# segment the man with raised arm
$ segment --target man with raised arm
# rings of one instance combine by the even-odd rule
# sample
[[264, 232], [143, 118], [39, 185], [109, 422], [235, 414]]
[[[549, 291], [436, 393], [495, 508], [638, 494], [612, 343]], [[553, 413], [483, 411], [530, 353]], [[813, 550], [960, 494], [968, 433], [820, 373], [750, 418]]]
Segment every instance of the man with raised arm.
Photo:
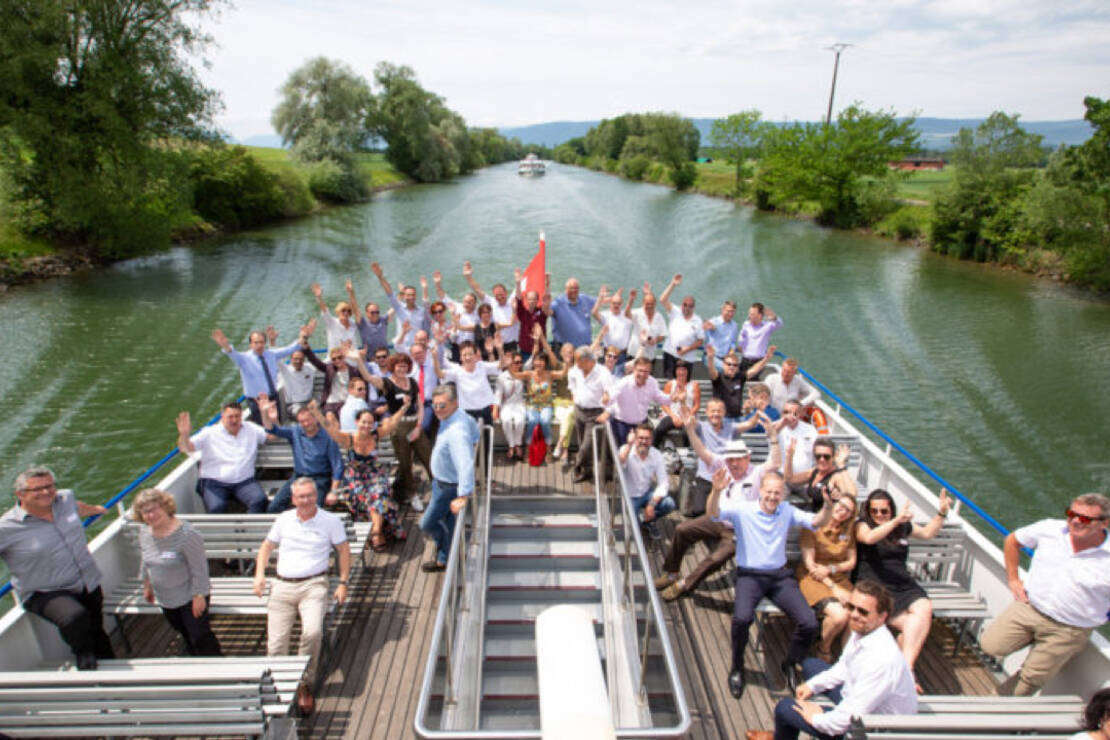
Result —
[[[429, 321], [425, 310], [428, 296], [424, 295], [425, 306], [418, 305], [416, 299], [416, 287], [407, 284], [401, 288], [401, 296], [399, 301], [386, 278], [380, 265], [376, 262], [371, 262], [371, 269], [387, 296], [394, 313], [396, 325], [399, 330], [406, 322], [411, 329], [397, 343], [399, 350], [407, 352], [411, 345], [415, 331], [429, 330]], [[421, 278], [422, 285], [426, 286], [426, 279]]]
[[[818, 628], [816, 617], [801, 593], [792, 569], [786, 564], [786, 540], [790, 529], [800, 527], [814, 530], [824, 526], [831, 518], [833, 503], [827, 496], [824, 505], [818, 513], [803, 512], [784, 500], [785, 487], [782, 475], [776, 469], [763, 472], [758, 501], [740, 501], [721, 506], [721, 494], [729, 485], [729, 471], [720, 468], [714, 475], [713, 488], [706, 506], [709, 517], [732, 525], [737, 537], [735, 600], [731, 631], [733, 655], [728, 685], [733, 696], [739, 700], [745, 686], [743, 670], [744, 653], [758, 604], [765, 596], [795, 621], [795, 627], [785, 659], [781, 666], [791, 691], [796, 685], [795, 667], [806, 655]], [[768, 439], [777, 448], [774, 436]]]
[[820, 397], [820, 393], [798, 374], [798, 361], [793, 358], [787, 358], [782, 364], [780, 373], [769, 375], [764, 381], [771, 392], [771, 406], [782, 411], [788, 400], [797, 400], [803, 408], [812, 405]]
[[[631, 338], [633, 323], [626, 310], [622, 309], [623, 302], [620, 288], [611, 297], [606, 286], [602, 285], [592, 315], [599, 323], [606, 335], [605, 346], [612, 346], [620, 350], [619, 364], [623, 364], [626, 359]], [[636, 293], [635, 289], [629, 289], [629, 308], [635, 299]]]
[[431, 461], [432, 493], [428, 506], [420, 521], [420, 529], [434, 539], [435, 556], [421, 565], [425, 573], [445, 570], [457, 515], [475, 489], [475, 473], [474, 468], [475, 446], [479, 441], [480, 434], [477, 422], [460, 407], [454, 383], [448, 382], [437, 386], [433, 393], [433, 409], [440, 423]]
[[630, 357], [642, 356], [653, 361], [657, 351], [657, 345], [667, 334], [666, 318], [656, 310], [657, 300], [651, 289], [650, 283], [645, 281], [643, 285], [643, 306], [637, 309], [632, 308], [634, 296], [631, 295], [626, 310], [626, 316], [633, 322], [627, 352]]
[[565, 293], [552, 300], [550, 311], [554, 321], [553, 340], [552, 344], [554, 352], [559, 352], [562, 344], [568, 342], [574, 347], [587, 346], [591, 343], [592, 335], [591, 314], [597, 300], [594, 296], [580, 293], [579, 281], [572, 276], [565, 282]]
[[546, 321], [551, 312], [551, 298], [549, 290], [545, 288], [542, 298], [537, 291], [532, 289], [522, 293], [521, 282], [524, 275], [519, 268], [514, 271], [516, 307], [516, 314], [519, 325], [519, 346], [525, 360], [529, 359], [538, 348], [534, 346], [533, 335], [533, 327], [539, 326], [542, 333], [546, 334]]
[[[273, 401], [263, 400], [261, 406], [263, 426], [271, 436], [288, 441], [292, 446], [294, 475], [281, 488], [271, 501], [267, 509], [268, 513], [279, 513], [291, 507], [292, 487], [295, 480], [306, 477], [315, 481], [319, 506], [334, 504], [338, 498], [336, 492], [343, 474], [343, 458], [337, 444], [320, 426], [310, 409], [305, 405], [298, 413], [296, 426], [277, 426], [277, 408]], [[361, 378], [356, 381], [365, 384]]]
[[352, 282], [348, 279], [345, 285], [350, 304], [354, 313], [354, 318], [359, 335], [362, 340], [362, 348], [366, 350], [367, 357], [372, 358], [378, 349], [387, 349], [389, 344], [388, 329], [389, 320], [393, 314], [392, 308], [383, 315], [377, 302], [369, 302], [365, 304], [364, 313], [360, 314]]
[[279, 360], [292, 354], [307, 340], [306, 335], [307, 327], [302, 327], [299, 339], [287, 346], [275, 350], [267, 349], [267, 338], [265, 333], [257, 330], [251, 331], [249, 336], [250, 348], [249, 352], [240, 352], [235, 350], [223, 331], [218, 328], [213, 329], [211, 336], [228, 358], [233, 361], [239, 370], [247, 405], [250, 410], [252, 419], [259, 420], [258, 396], [266, 394], [268, 398], [278, 398], [277, 379]]
[[[259, 424], [243, 421], [241, 405], [231, 400], [223, 405], [219, 423], [205, 427], [191, 438], [191, 420], [188, 411], [181, 412], [176, 419], [178, 434], [177, 446], [182, 453], [188, 455], [200, 454], [198, 477], [198, 488], [209, 513], [225, 513], [230, 498], [234, 497], [246, 507], [248, 513], [263, 513], [267, 505], [267, 497], [255, 477], [255, 464], [258, 447], [266, 441], [266, 431]], [[262, 402], [268, 401], [263, 393]]]
[[742, 363], [737, 355], [731, 354], [722, 358], [722, 370], [718, 370], [715, 363], [716, 349], [712, 344], [706, 347], [706, 365], [711, 384], [713, 397], [722, 400], [725, 406], [725, 418], [734, 423], [739, 423], [744, 416], [744, 391], [746, 382], [760, 373], [775, 350], [773, 346], [768, 349], [762, 361], [751, 366], [746, 371], [741, 371]]
[[299, 613], [301, 626], [298, 654], [311, 656], [302, 682], [298, 687], [296, 700], [303, 714], [311, 714], [315, 706], [311, 691], [318, 666], [323, 633], [323, 623], [328, 605], [328, 574], [331, 551], [337, 552], [339, 580], [332, 598], [341, 605], [347, 598], [350, 567], [350, 548], [343, 522], [339, 517], [318, 507], [316, 485], [310, 477], [298, 477], [291, 485], [293, 508], [278, 515], [260, 547], [256, 561], [253, 591], [260, 598], [264, 594], [267, 568], [274, 549], [278, 549], [275, 577], [270, 586], [267, 614], [267, 655], [276, 656], [286, 653], [296, 618]]
[[73, 490], [56, 488], [53, 471], [41, 466], [31, 466], [17, 477], [13, 486], [17, 504], [0, 518], [0, 555], [11, 573], [12, 585], [24, 609], [56, 625], [62, 638], [74, 653], [78, 670], [96, 670], [98, 659], [114, 658], [109, 639], [103, 628], [101, 573], [88, 549], [82, 518], [107, 513], [103, 506], [86, 504], [76, 499]]
[[754, 365], [760, 362], [766, 356], [771, 335], [783, 326], [783, 321], [770, 309], [759, 302], [754, 302], [749, 309], [747, 322], [745, 321], [739, 335], [737, 343], [742, 355], [741, 364], [741, 373], [745, 372]]
[[[1092, 631], [1106, 623], [1110, 605], [1110, 498], [1100, 493], [1088, 493], [1076, 497], [1065, 511], [1066, 519], [1045, 519], [1010, 532], [1004, 542], [1004, 558], [1008, 581], [1014, 600], [982, 634], [979, 643], [985, 652], [1000, 659], [1026, 646], [1032, 646], [1019, 671], [1001, 686], [999, 692], [1027, 697], [1042, 687], [1077, 653], [1088, 645]], [[1023, 582], [1019, 571], [1022, 547], [1034, 548], [1031, 565]]]
[[674, 368], [679, 360], [684, 360], [692, 364], [697, 362], [699, 358], [698, 350], [705, 344], [704, 322], [695, 312], [695, 298], [690, 294], [681, 299], [681, 308], [675, 307], [669, 300], [672, 293], [682, 280], [682, 274], [675, 274], [667, 287], [658, 298], [668, 316], [669, 321], [667, 338], [664, 344], [663, 371], [667, 378], [673, 377]]
[[[354, 304], [347, 301], [340, 301], [335, 305], [336, 316], [331, 315], [322, 296], [322, 289], [319, 283], [313, 283], [311, 289], [320, 311], [326, 332], [328, 349], [332, 349], [348, 341], [352, 346], [356, 346], [359, 338], [357, 319], [353, 318], [357, 310]], [[348, 295], [354, 293], [351, 282], [348, 278], [346, 285]]]
[[635, 361], [633, 373], [626, 376], [612, 386], [606, 405], [606, 410], [595, 419], [597, 423], [609, 422], [616, 440], [626, 440], [633, 429], [646, 421], [651, 404], [667, 405], [672, 402], [671, 397], [661, 391], [656, 380], [651, 375], [652, 361], [641, 357]]
[[280, 393], [281, 400], [288, 415], [293, 416], [312, 399], [317, 371], [311, 364], [306, 363], [306, 356], [304, 348], [299, 348], [291, 354], [288, 364], [284, 363], [278, 365], [278, 373], [282, 381]]
[[520, 326], [516, 314], [516, 292], [509, 294], [504, 284], [500, 283], [494, 284], [490, 292], [492, 300], [488, 294], [484, 292], [474, 277], [471, 262], [465, 261], [463, 267], [463, 276], [469, 286], [478, 298], [480, 303], [485, 303], [491, 306], [492, 312], [492, 319], [501, 335], [503, 342], [503, 351], [508, 354], [517, 350], [519, 346]]
[[[775, 707], [775, 733], [764, 731], [748, 732], [752, 740], [796, 740], [802, 731], [820, 740], [843, 737], [850, 727], [852, 718], [868, 714], [917, 714], [917, 700], [913, 676], [897, 643], [885, 625], [893, 606], [893, 598], [879, 582], [865, 579], [855, 584], [848, 601], [850, 635], [838, 661], [833, 666], [817, 658], [808, 658], [803, 662], [804, 683], [797, 687], [793, 698], [782, 698]], [[822, 693], [836, 703], [829, 711], [810, 699]]]
[[734, 319], [736, 311], [736, 302], [731, 300], [725, 300], [722, 306], [720, 315], [704, 322], [703, 327], [706, 339], [707, 364], [708, 362], [708, 347], [713, 346], [716, 355], [715, 366], [719, 372], [723, 368], [722, 364], [723, 358], [733, 352], [739, 333], [739, 328]]
[[653, 539], [659, 540], [663, 537], [657, 525], [657, 520], [668, 515], [677, 507], [669, 492], [669, 479], [662, 453], [653, 447], [653, 426], [645, 421], [636, 427], [619, 450], [618, 454], [633, 511], [640, 516], [642, 524]]

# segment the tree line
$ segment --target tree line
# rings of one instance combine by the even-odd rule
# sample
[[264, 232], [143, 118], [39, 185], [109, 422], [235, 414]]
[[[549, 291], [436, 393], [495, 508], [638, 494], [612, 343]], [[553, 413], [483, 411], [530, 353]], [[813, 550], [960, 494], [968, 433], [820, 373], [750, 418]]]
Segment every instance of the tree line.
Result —
[[422, 88], [410, 68], [382, 62], [373, 73], [378, 93], [343, 63], [314, 58], [291, 74], [272, 120], [291, 148], [295, 167], [268, 167], [245, 148], [225, 144], [212, 119], [220, 105], [219, 94], [202, 83], [191, 66], [211, 42], [201, 23], [227, 3], [216, 0], [6, 0], [0, 44], [0, 197], [4, 218], [22, 234], [63, 246], [82, 246], [101, 258], [120, 258], [160, 248], [175, 234], [247, 227], [309, 212], [321, 202], [350, 202], [367, 198], [366, 152], [384, 147], [387, 160], [406, 177], [423, 182], [443, 180], [488, 164], [522, 157], [524, 146], [489, 129], [473, 129], [438, 96]]

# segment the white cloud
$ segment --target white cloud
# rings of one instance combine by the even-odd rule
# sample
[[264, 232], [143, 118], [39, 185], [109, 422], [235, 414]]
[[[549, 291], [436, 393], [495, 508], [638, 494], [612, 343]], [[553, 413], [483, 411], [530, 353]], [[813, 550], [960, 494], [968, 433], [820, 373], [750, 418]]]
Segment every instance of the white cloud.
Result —
[[755, 106], [769, 119], [821, 117], [826, 103], [833, 56], [825, 48], [837, 40], [854, 44], [843, 54], [836, 100], [931, 116], [978, 117], [997, 109], [1020, 113], [1028, 120], [1081, 117], [1083, 95], [1110, 96], [1110, 5], [1076, 0], [1040, 5], [1013, 0], [838, 0], [801, 0], [787, 4], [734, 0], [567, 2], [536, 4], [434, 0], [314, 3], [243, 0], [204, 25], [218, 41], [201, 76], [223, 95], [225, 108], [217, 123], [238, 138], [270, 132], [269, 118], [280, 85], [292, 70], [314, 55], [340, 59], [368, 78], [381, 60], [412, 66], [425, 87], [441, 95], [473, 125], [516, 125], [546, 121], [595, 119], [628, 111], [675, 110], [690, 116], [711, 116]]

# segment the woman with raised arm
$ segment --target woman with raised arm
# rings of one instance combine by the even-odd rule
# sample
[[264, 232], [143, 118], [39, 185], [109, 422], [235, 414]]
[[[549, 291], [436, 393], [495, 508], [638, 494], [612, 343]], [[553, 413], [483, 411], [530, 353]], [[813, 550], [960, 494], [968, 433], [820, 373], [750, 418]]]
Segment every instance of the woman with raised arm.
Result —
[[554, 421], [559, 424], [559, 432], [553, 456], [556, 460], [563, 459], [569, 447], [571, 436], [575, 426], [575, 408], [572, 394], [569, 387], [568, 378], [569, 371], [574, 365], [575, 347], [569, 342], [564, 342], [560, 348], [560, 363], [552, 369], [553, 386], [553, 405]]
[[371, 547], [378, 552], [384, 550], [390, 538], [400, 540], [405, 538], [405, 533], [398, 523], [396, 501], [392, 495], [388, 470], [378, 463], [378, 434], [390, 434], [409, 407], [407, 398], [398, 411], [386, 419], [376, 429], [373, 413], [368, 409], [361, 410], [356, 417], [356, 432], [343, 432], [336, 421], [324, 418], [315, 402], [310, 402], [308, 408], [329, 435], [343, 450], [346, 458], [340, 486], [353, 519], [372, 522]]
[[[331, 315], [322, 296], [321, 286], [317, 283], [311, 285], [313, 295], [319, 308], [326, 331], [329, 351], [349, 341], [352, 347], [357, 346], [360, 337], [357, 326], [357, 319], [351, 320], [356, 309], [348, 301], [339, 301], [335, 306], [336, 316]], [[347, 279], [346, 286], [349, 293], [353, 290], [351, 281]]]
[[553, 457], [553, 440], [551, 426], [553, 415], [553, 380], [554, 372], [549, 368], [557, 362], [538, 326], [533, 329], [533, 338], [537, 351], [532, 358], [532, 368], [527, 370], [510, 367], [508, 371], [514, 379], [525, 382], [526, 418], [524, 434], [524, 443], [530, 444], [534, 428], [539, 424], [548, 450], [548, 461]]
[[671, 405], [662, 407], [664, 414], [655, 428], [653, 442], [654, 447], [661, 448], [669, 432], [673, 430], [680, 430], [684, 439], [683, 446], [689, 446], [689, 441], [685, 440], [684, 423], [690, 413], [697, 414], [700, 408], [701, 395], [699, 383], [690, 379], [691, 364], [681, 359], [675, 365], [673, 378], [664, 385], [663, 392], [672, 398]]
[[854, 497], [842, 496], [834, 503], [831, 521], [819, 530], [802, 529], [798, 538], [803, 559], [796, 572], [802, 594], [822, 625], [816, 652], [817, 657], [832, 665], [834, 645], [847, 628], [849, 614], [845, 606], [852, 587], [851, 576], [857, 561], [855, 526], [857, 507]]
[[900, 631], [898, 642], [912, 671], [931, 628], [932, 610], [930, 601], [924, 589], [917, 583], [907, 566], [910, 539], [931, 539], [940, 531], [951, 506], [946, 492], [941, 493], [937, 514], [925, 525], [912, 522], [913, 513], [911, 504], [907, 501], [901, 513], [897, 512], [893, 497], [886, 490], [876, 489], [870, 493], [856, 527], [858, 546], [858, 562], [856, 579], [874, 579], [883, 584], [893, 596], [894, 605], [887, 623], [892, 629]]
[[387, 405], [387, 414], [396, 415], [404, 408], [404, 413], [399, 415], [389, 435], [398, 461], [398, 498], [416, 495], [412, 470], [415, 458], [422, 464], [430, 479], [431, 443], [428, 437], [422, 433], [420, 424], [423, 399], [419, 399], [419, 383], [410, 376], [413, 361], [407, 354], [395, 353], [386, 359], [383, 369], [387, 374], [381, 377], [374, 376], [369, 381], [379, 392]]

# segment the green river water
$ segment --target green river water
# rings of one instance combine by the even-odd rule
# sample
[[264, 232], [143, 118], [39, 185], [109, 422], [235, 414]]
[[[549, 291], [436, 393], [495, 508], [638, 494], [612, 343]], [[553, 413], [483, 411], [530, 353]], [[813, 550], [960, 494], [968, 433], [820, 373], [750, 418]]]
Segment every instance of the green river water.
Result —
[[238, 373], [208, 336], [214, 326], [222, 327], [240, 348], [249, 329], [273, 323], [287, 342], [316, 309], [308, 286], [319, 280], [331, 305], [341, 297], [344, 278], [353, 277], [360, 301], [383, 298], [368, 263], [379, 260], [394, 281], [442, 269], [449, 293], [462, 294], [462, 261], [469, 258], [482, 285], [511, 280], [512, 268], [528, 264], [540, 229], [547, 233], [548, 266], [557, 287], [572, 274], [593, 294], [601, 282], [628, 288], [649, 279], [659, 291], [676, 271], [686, 276], [680, 291], [695, 294], [702, 317], [715, 315], [726, 297], [745, 306], [758, 299], [785, 317], [775, 342], [814, 375], [1009, 527], [1048, 515], [1059, 516], [1071, 495], [1110, 488], [1110, 456], [1105, 436], [1110, 416], [1110, 305], [1053, 284], [941, 258], [922, 250], [770, 216], [733, 204], [554, 164], [545, 178], [521, 179], [505, 164], [444, 185], [422, 186], [380, 194], [370, 203], [121, 264], [96, 272], [13, 289], [0, 297], [6, 361], [0, 365], [0, 509], [11, 506], [11, 482], [32, 461], [47, 464], [86, 501], [104, 501], [175, 445], [174, 415], [185, 408], [206, 419], [239, 390]]

